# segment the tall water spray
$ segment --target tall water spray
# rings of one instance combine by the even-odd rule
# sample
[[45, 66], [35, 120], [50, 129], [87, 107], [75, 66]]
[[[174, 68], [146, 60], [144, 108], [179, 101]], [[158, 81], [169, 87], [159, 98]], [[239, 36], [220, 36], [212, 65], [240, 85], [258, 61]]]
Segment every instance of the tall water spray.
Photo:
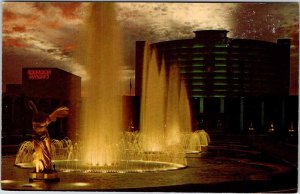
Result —
[[165, 90], [166, 85], [165, 74], [165, 69], [164, 64], [159, 72], [157, 53], [156, 49], [151, 49], [150, 46], [146, 42], [144, 51], [143, 74], [142, 86], [141, 107], [141, 120], [140, 129], [142, 140], [142, 146], [145, 151], [161, 151], [164, 149], [165, 143], [164, 129], [165, 123]]
[[107, 165], [111, 165], [119, 161], [120, 152], [118, 143], [119, 143], [122, 130], [122, 98], [120, 94], [120, 78], [121, 68], [123, 60], [121, 35], [118, 23], [115, 16], [114, 3], [93, 3], [91, 6], [90, 14], [86, 21], [83, 34], [80, 41], [80, 50], [78, 58], [80, 62], [84, 67], [88, 75], [87, 80], [82, 83], [82, 100], [81, 123], [81, 131], [80, 135], [83, 152], [83, 160], [87, 163], [100, 166]]
[[180, 129], [182, 133], [191, 133], [192, 131], [192, 119], [190, 103], [188, 96], [186, 85], [184, 81], [185, 80], [181, 80], [180, 90], [179, 101], [179, 117]]
[[168, 85], [167, 105], [166, 114], [166, 141], [167, 145], [176, 145], [181, 142], [184, 146], [186, 144], [182, 140], [182, 135], [189, 135], [192, 131], [192, 125], [190, 105], [186, 87], [184, 80], [182, 80], [180, 76], [180, 72], [179, 68], [177, 64], [173, 64], [170, 69]]
[[179, 70], [174, 64], [170, 69], [168, 87], [167, 103], [166, 116], [166, 144], [169, 146], [175, 145], [180, 143], [180, 132], [179, 111], [179, 95], [180, 77]]

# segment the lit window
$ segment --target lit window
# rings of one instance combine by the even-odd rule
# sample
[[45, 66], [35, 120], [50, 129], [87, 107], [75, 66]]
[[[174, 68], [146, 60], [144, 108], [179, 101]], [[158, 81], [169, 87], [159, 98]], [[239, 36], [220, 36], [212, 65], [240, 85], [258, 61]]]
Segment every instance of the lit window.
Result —
[[227, 51], [215, 51], [216, 54], [227, 54]]
[[194, 46], [193, 44], [193, 48], [204, 48], [204, 45], [199, 44], [195, 44]]
[[191, 66], [198, 67], [205, 66], [203, 65], [205, 64], [196, 63]]
[[214, 83], [214, 85], [219, 86], [223, 86], [228, 84], [226, 83]]
[[192, 85], [204, 85], [204, 82], [192, 82]]
[[204, 77], [200, 76], [194, 76], [191, 78], [196, 79], [206, 79]]
[[223, 48], [228, 46], [225, 44], [217, 44], [219, 45], [215, 45], [215, 47], [219, 48]]
[[196, 94], [191, 95], [194, 97], [204, 97], [204, 95]]
[[215, 57], [215, 60], [226, 60], [226, 58], [224, 57]]
[[228, 77], [224, 76], [214, 76], [214, 79], [226, 79]]
[[225, 97], [225, 95], [213, 95], [213, 97], [217, 97], [222, 98], [220, 97]]
[[220, 69], [218, 70], [213, 71], [217, 73], [223, 73], [227, 71], [225, 70]]
[[201, 91], [205, 91], [202, 89], [192, 89], [193, 93], [195, 90], [196, 92]]
[[216, 63], [215, 66], [218, 67], [225, 67], [227, 65], [224, 63]]
[[205, 71], [201, 70], [194, 70], [191, 72], [196, 73], [201, 73]]

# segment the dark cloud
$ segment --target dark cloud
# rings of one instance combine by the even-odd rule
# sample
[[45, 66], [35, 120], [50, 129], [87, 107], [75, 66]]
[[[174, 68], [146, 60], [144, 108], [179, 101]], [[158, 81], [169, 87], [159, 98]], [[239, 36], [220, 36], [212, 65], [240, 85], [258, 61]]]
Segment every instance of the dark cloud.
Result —
[[57, 49], [47, 49], [46, 52], [51, 53], [57, 52]]
[[27, 30], [25, 25], [21, 26], [22, 25], [16, 25], [12, 28], [14, 32], [26, 32]]
[[281, 29], [286, 28], [289, 24], [291, 19], [293, 19], [298, 16], [293, 13], [293, 17], [286, 17], [285, 13], [281, 10], [289, 10], [295, 6], [295, 4], [291, 4], [285, 3], [287, 4], [275, 3], [240, 3], [234, 11], [232, 17], [232, 26], [233, 31], [232, 32], [233, 36], [237, 37], [255, 39], [270, 41], [276, 41], [280, 37], [284, 37], [285, 35]]
[[6, 22], [11, 21], [17, 19], [17, 17], [18, 17], [16, 13], [6, 10], [3, 10], [3, 14], [2, 12], [3, 16], [2, 14], [3, 23]]

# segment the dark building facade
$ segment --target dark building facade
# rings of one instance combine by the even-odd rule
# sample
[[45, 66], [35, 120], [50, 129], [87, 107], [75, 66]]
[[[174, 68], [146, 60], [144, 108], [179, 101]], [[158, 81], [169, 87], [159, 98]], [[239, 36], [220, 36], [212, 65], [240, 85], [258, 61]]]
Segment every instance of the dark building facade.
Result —
[[[290, 39], [279, 39], [276, 43], [256, 40], [240, 39], [231, 39], [227, 37], [228, 30], [205, 30], [203, 31], [195, 31], [195, 37], [191, 39], [176, 40], [154, 43], [151, 47], [156, 47], [160, 59], [164, 58], [167, 68], [173, 65], [179, 66], [181, 73], [181, 79], [184, 79], [190, 95], [194, 115], [199, 118], [205, 120], [207, 128], [214, 129], [221, 128], [231, 131], [245, 131], [251, 122], [257, 130], [265, 131], [270, 122], [274, 122], [281, 130], [285, 129], [292, 118], [286, 118], [288, 106], [286, 104], [289, 98], [289, 78], [290, 56]], [[141, 95], [142, 66], [143, 60], [144, 41], [138, 41], [136, 44], [136, 95]], [[293, 120], [294, 126], [298, 120]], [[276, 107], [276, 111], [272, 110]]]
[[67, 136], [71, 138], [75, 135], [78, 125], [78, 117], [80, 105], [81, 91], [81, 78], [70, 73], [57, 68], [24, 68], [22, 71], [22, 84], [8, 84], [6, 87], [6, 92], [2, 94], [2, 136], [6, 137], [3, 143], [13, 143], [10, 137], [14, 137], [17, 142], [16, 137], [23, 139], [31, 135], [32, 131], [31, 121], [32, 113], [28, 106], [28, 101], [31, 100], [35, 103], [39, 111], [42, 111], [46, 113], [50, 113], [60, 106], [66, 106], [70, 108], [70, 114], [67, 118], [59, 119], [54, 123], [50, 124], [48, 127], [50, 136], [54, 138], [62, 138]]

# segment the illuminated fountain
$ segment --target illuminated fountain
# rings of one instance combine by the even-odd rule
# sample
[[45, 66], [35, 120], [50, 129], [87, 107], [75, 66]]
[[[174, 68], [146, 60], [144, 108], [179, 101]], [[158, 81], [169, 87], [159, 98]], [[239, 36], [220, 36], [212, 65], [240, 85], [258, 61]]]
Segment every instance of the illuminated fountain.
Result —
[[[68, 159], [73, 152], [73, 148], [74, 146], [71, 140], [67, 138], [60, 140], [52, 139], [51, 142], [51, 155], [53, 160], [64, 160]], [[26, 141], [21, 144], [16, 156], [15, 165], [24, 168], [34, 168], [34, 163], [32, 162], [34, 158], [33, 156], [34, 152], [34, 146], [32, 141]]]
[[[199, 135], [195, 136], [192, 132], [189, 101], [185, 85], [180, 79], [179, 69], [175, 66], [170, 67], [170, 72], [166, 72], [165, 61], [158, 61], [157, 50], [146, 44], [144, 51], [144, 56], [141, 105], [140, 132], [125, 132], [122, 119], [122, 99], [120, 79], [123, 64], [122, 41], [121, 34], [115, 17], [113, 3], [94, 3], [91, 8], [91, 12], [83, 32], [77, 57], [78, 61], [83, 65], [88, 76], [82, 83], [81, 127], [79, 142], [64, 141], [52, 140], [53, 151], [52, 155], [56, 169], [61, 171], [100, 172], [142, 172], [170, 170], [186, 167], [185, 151], [190, 150], [200, 150]], [[31, 159], [30, 142], [24, 142], [19, 151], [15, 164], [22, 167], [30, 167]]]
[[[93, 4], [91, 11], [80, 48], [85, 49], [80, 54], [79, 58], [80, 62], [84, 66], [89, 77], [83, 84], [81, 132], [80, 150], [76, 150], [77, 156], [67, 161], [69, 165], [65, 166], [65, 162], [57, 161], [56, 165], [58, 169], [67, 170], [79, 170], [95, 172], [134, 172], [164, 170], [177, 169], [185, 166], [185, 163], [177, 161], [178, 156], [172, 152], [164, 150], [158, 153], [154, 153], [152, 148], [146, 147], [151, 145], [152, 147], [161, 146], [161, 142], [155, 142], [152, 135], [137, 134], [133, 132], [124, 132], [125, 126], [122, 126], [122, 98], [120, 84], [121, 72], [123, 64], [122, 42], [121, 33], [115, 18], [114, 8], [112, 3], [103, 3], [99, 4]], [[145, 130], [152, 131], [148, 134], [155, 134], [156, 140], [159, 135], [158, 131], [162, 130], [164, 118], [162, 114], [162, 110], [156, 109], [148, 118]], [[156, 63], [153, 56], [149, 62], [149, 69], [146, 76], [155, 83], [147, 82], [145, 88], [151, 90], [154, 84], [164, 84], [165, 80], [156, 81], [157, 77], [155, 73]], [[154, 105], [163, 104], [163, 93], [158, 93], [155, 97], [155, 92], [147, 96], [148, 99], [154, 99], [159, 101], [146, 103], [142, 99], [142, 106], [146, 109]], [[181, 160], [184, 160], [184, 156], [181, 156]]]
[[159, 71], [157, 53], [155, 49], [151, 49], [150, 45], [146, 44], [144, 50], [143, 70], [142, 83], [141, 107], [140, 126], [141, 139], [143, 148], [146, 151], [154, 152], [163, 151], [165, 148], [165, 135], [164, 131], [165, 127], [165, 102], [166, 82], [164, 65], [162, 65], [161, 71]]
[[170, 67], [169, 79], [168, 86], [167, 105], [166, 114], [166, 142], [168, 146], [171, 146], [180, 144], [180, 132], [179, 111], [179, 94], [180, 82], [179, 69], [175, 66], [174, 65]]
[[84, 67], [88, 76], [87, 80], [83, 81], [82, 86], [81, 124], [80, 129], [81, 145], [83, 150], [81, 159], [86, 163], [92, 166], [112, 165], [120, 160], [120, 150], [118, 142], [120, 142], [121, 134], [123, 128], [122, 123], [122, 100], [120, 84], [121, 70], [123, 64], [121, 35], [117, 22], [114, 17], [114, 8], [112, 4], [95, 3], [91, 8], [90, 16], [87, 19], [83, 34], [82, 41], [80, 44], [79, 61]]

